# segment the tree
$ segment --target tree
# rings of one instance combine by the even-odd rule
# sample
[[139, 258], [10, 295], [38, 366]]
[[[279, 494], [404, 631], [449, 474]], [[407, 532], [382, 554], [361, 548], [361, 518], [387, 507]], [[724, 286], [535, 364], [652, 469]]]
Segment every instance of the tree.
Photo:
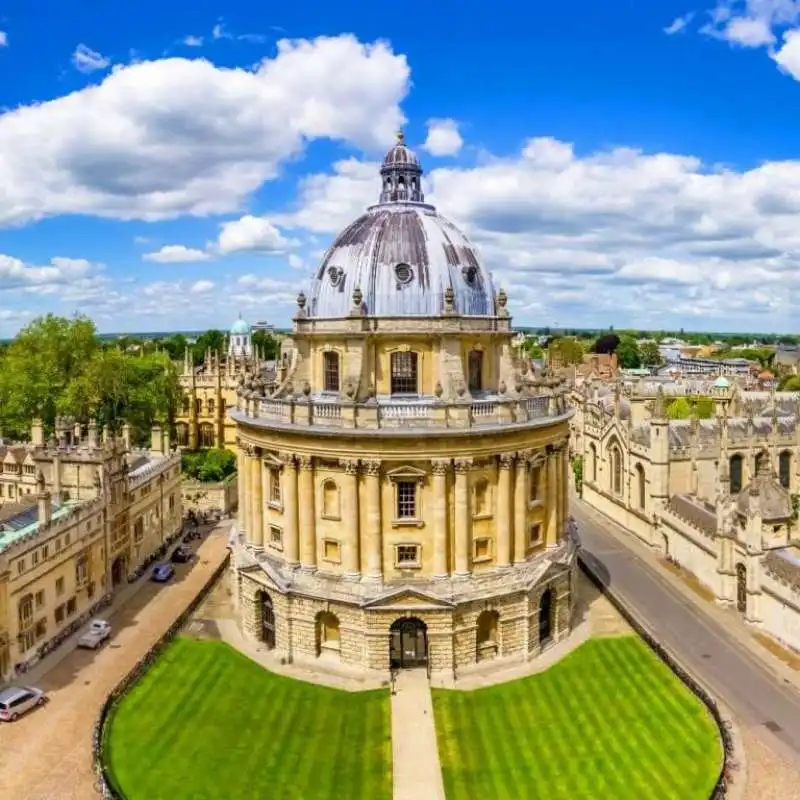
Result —
[[222, 331], [215, 329], [210, 329], [200, 335], [192, 347], [193, 364], [197, 365], [202, 364], [205, 358], [207, 350], [223, 352], [225, 347], [225, 335]]
[[639, 351], [642, 365], [650, 367], [654, 366], [658, 366], [662, 364], [664, 360], [662, 357], [657, 344], [652, 341], [644, 341], [639, 347]]
[[278, 339], [273, 335], [265, 331], [258, 331], [252, 333], [252, 344], [254, 349], [259, 348], [263, 357], [267, 360], [277, 360], [280, 352], [280, 344]]
[[201, 451], [185, 452], [182, 457], [182, 472], [186, 477], [203, 482], [219, 482], [236, 472], [236, 456], [229, 450], [215, 448]]
[[591, 352], [598, 354], [610, 354], [615, 352], [620, 342], [620, 338], [616, 334], [611, 333], [600, 336], [591, 347]]
[[621, 338], [615, 351], [617, 356], [619, 366], [624, 369], [635, 369], [641, 367], [641, 357], [638, 345], [635, 339], [630, 336], [625, 336]]
[[167, 353], [172, 360], [183, 360], [188, 343], [186, 337], [182, 334], [175, 334], [175, 335], [165, 338], [160, 341], [161, 348]]
[[571, 465], [574, 477], [575, 489], [579, 496], [582, 496], [582, 490], [584, 467], [583, 457], [579, 455], [572, 458]]
[[551, 361], [558, 362], [564, 366], [583, 363], [584, 350], [580, 343], [575, 338], [563, 337], [559, 337], [550, 341], [548, 345], [548, 350]]

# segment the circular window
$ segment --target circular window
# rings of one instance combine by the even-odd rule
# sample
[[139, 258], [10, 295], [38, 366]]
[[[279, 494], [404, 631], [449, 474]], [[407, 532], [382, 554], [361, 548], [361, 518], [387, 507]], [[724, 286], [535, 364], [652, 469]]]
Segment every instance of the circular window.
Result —
[[477, 278], [477, 268], [473, 266], [468, 267], [464, 268], [463, 273], [465, 279], [467, 283], [471, 285], [474, 284]]
[[407, 284], [412, 280], [413, 272], [410, 266], [404, 263], [396, 264], [395, 271], [395, 276], [399, 284]]
[[337, 286], [341, 283], [344, 273], [342, 268], [333, 266], [328, 269], [328, 274], [330, 281], [333, 286]]

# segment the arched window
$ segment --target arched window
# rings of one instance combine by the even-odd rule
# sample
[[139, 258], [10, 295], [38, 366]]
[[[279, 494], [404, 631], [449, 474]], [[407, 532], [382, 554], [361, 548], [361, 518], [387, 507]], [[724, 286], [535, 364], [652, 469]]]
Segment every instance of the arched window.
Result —
[[590, 458], [590, 462], [591, 478], [592, 482], [597, 482], [597, 449], [594, 443], [591, 443], [589, 448]]
[[498, 653], [498, 643], [499, 613], [494, 610], [485, 610], [479, 614], [477, 619], [476, 634], [476, 652], [478, 661], [490, 659], [496, 657]]
[[188, 446], [188, 425], [185, 423], [179, 423], [175, 425], [176, 433], [177, 445], [180, 447], [184, 447]]
[[214, 426], [210, 423], [201, 423], [199, 426], [199, 447], [204, 448], [210, 448], [214, 446]]
[[326, 479], [322, 486], [322, 515], [327, 518], [340, 519], [340, 505], [339, 490], [336, 482], [332, 479]]
[[488, 498], [488, 492], [489, 488], [487, 480], [482, 478], [477, 480], [474, 486], [474, 493], [473, 512], [475, 516], [486, 515], [489, 509]]
[[190, 399], [188, 395], [184, 395], [182, 398], [182, 410], [184, 414], [188, 414], [190, 407]]
[[418, 358], [417, 353], [409, 351], [393, 352], [390, 361], [391, 383], [390, 390], [392, 394], [418, 394]]
[[323, 390], [327, 392], [339, 392], [340, 388], [340, 381], [339, 358], [338, 353], [331, 351], [327, 351], [323, 353]]
[[779, 456], [779, 479], [782, 486], [788, 490], [791, 488], [791, 475], [792, 457], [791, 453], [787, 451], [782, 451]]
[[483, 388], [482, 376], [483, 370], [483, 352], [479, 350], [471, 350], [468, 354], [468, 388], [471, 393], [480, 392]]
[[623, 479], [623, 470], [622, 455], [618, 444], [614, 443], [609, 449], [609, 453], [611, 465], [610, 487], [615, 494], [622, 495]]
[[212, 397], [207, 400], [207, 412], [209, 416], [213, 416], [215, 412], [215, 401]]
[[317, 656], [321, 655], [325, 652], [332, 652], [338, 654], [340, 650], [340, 624], [338, 618], [333, 613], [327, 612], [321, 612], [317, 615], [316, 622], [316, 630]]
[[730, 481], [730, 490], [732, 494], [740, 492], [742, 488], [743, 472], [743, 458], [741, 454], [735, 454], [730, 459], [729, 465]]
[[195, 412], [198, 416], [202, 414], [202, 399], [200, 398], [196, 398], [195, 401]]
[[637, 464], [635, 468], [636, 474], [636, 483], [638, 504], [638, 508], [644, 510], [646, 505], [646, 480], [644, 468], [641, 464]]

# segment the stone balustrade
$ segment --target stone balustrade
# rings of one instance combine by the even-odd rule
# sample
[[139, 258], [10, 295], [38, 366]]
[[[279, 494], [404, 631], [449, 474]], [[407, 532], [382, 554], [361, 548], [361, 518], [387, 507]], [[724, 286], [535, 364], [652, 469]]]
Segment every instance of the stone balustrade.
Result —
[[364, 403], [360, 403], [334, 398], [269, 398], [240, 396], [237, 408], [230, 413], [234, 420], [267, 427], [304, 426], [338, 429], [467, 429], [554, 420], [569, 417], [573, 412], [568, 408], [563, 393], [552, 393], [540, 395], [515, 397], [498, 396], [490, 399], [471, 399], [448, 402], [433, 398], [372, 400]]

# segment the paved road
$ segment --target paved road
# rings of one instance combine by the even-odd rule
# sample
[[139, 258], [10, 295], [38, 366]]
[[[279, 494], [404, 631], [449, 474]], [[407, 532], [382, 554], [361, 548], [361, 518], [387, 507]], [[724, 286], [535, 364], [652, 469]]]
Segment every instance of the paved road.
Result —
[[657, 639], [677, 655], [686, 667], [729, 707], [741, 722], [753, 727], [762, 726], [793, 752], [794, 757], [800, 757], [800, 693], [777, 677], [715, 620], [689, 599], [676, 591], [662, 574], [601, 526], [576, 502], [572, 502], [571, 510], [578, 524], [584, 549], [603, 565], [616, 592], [639, 611]]
[[146, 585], [118, 611], [110, 617], [114, 630], [110, 643], [99, 651], [72, 651], [36, 683], [49, 694], [50, 702], [45, 706], [34, 710], [14, 723], [5, 723], [0, 726], [0, 797], [18, 800], [89, 800], [97, 796], [91, 754], [93, 727], [106, 696], [197, 595], [212, 573], [225, 558], [228, 532], [212, 534], [200, 544], [196, 561], [188, 565], [178, 565], [176, 579], [164, 586]]

